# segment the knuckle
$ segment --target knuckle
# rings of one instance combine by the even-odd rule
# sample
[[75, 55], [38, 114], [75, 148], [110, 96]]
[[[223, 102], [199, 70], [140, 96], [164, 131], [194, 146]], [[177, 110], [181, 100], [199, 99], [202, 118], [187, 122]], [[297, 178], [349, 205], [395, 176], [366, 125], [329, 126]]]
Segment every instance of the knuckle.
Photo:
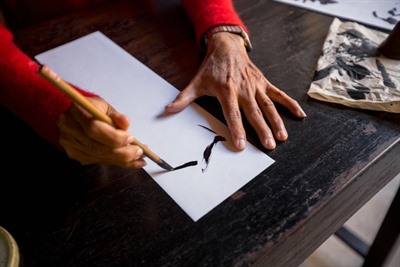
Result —
[[290, 100], [291, 104], [295, 106], [299, 106], [298, 102], [295, 100], [291, 98]]
[[250, 118], [254, 119], [258, 119], [263, 116], [263, 115], [260, 109], [259, 108], [255, 108], [254, 110], [253, 108], [249, 114]]
[[241, 114], [239, 110], [235, 110], [230, 112], [229, 113], [227, 117], [231, 120], [236, 120], [241, 119]]
[[274, 104], [272, 100], [268, 98], [265, 98], [261, 101], [260, 106], [263, 108], [269, 108], [274, 106]]
[[280, 129], [284, 128], [283, 123], [283, 122], [280, 117], [272, 117], [274, 118], [270, 119], [270, 123]]

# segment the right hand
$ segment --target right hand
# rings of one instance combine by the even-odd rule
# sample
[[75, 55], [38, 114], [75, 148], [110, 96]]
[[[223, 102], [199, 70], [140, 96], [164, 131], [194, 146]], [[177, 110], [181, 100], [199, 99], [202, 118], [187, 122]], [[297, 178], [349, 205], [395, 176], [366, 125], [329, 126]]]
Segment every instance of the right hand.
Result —
[[91, 164], [104, 164], [113, 165], [126, 168], [137, 169], [144, 167], [146, 163], [143, 158], [143, 150], [139, 147], [130, 143], [133, 141], [133, 136], [126, 131], [129, 127], [129, 121], [128, 117], [117, 112], [114, 108], [101, 98], [97, 97], [87, 97], [87, 99], [95, 105], [98, 109], [106, 114], [111, 118], [118, 129], [106, 123], [96, 119], [86, 111], [77, 105], [73, 104], [60, 116], [57, 122], [60, 132], [60, 137], [59, 142], [70, 158], [79, 161], [82, 165]]

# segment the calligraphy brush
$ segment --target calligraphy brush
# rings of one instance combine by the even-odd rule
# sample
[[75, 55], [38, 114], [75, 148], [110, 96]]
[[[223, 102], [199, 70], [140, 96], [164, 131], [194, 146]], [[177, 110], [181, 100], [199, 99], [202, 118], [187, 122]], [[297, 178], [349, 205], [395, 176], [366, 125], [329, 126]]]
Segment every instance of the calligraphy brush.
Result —
[[[87, 111], [97, 119], [109, 124], [115, 126], [111, 118], [104, 113], [99, 110], [89, 101], [80, 93], [74, 88], [66, 82], [61, 79], [58, 75], [47, 66], [40, 64], [38, 72], [41, 76], [52, 84], [77, 104], [83, 108]], [[135, 138], [132, 144], [140, 147], [143, 151], [145, 155], [162, 168], [169, 171], [173, 171], [175, 169], [167, 163], [156, 154], [137, 140]]]

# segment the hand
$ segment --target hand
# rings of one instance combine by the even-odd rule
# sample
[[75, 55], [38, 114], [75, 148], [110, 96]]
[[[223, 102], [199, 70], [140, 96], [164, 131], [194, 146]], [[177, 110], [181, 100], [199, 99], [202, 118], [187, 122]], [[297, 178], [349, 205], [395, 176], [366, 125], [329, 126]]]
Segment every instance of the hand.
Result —
[[106, 123], [95, 119], [87, 112], [73, 103], [68, 110], [60, 116], [57, 123], [60, 131], [60, 143], [70, 158], [78, 161], [82, 164], [107, 164], [114, 165], [126, 168], [137, 169], [147, 165], [143, 158], [143, 151], [140, 147], [130, 144], [133, 140], [131, 135], [126, 131], [129, 126], [129, 120], [126, 116], [119, 113], [106, 102], [102, 99], [97, 97], [86, 98], [90, 101], [113, 120], [118, 129]]
[[207, 54], [196, 75], [185, 89], [181, 91], [174, 101], [165, 107], [167, 112], [175, 113], [182, 110], [196, 99], [204, 95], [215, 96], [220, 103], [235, 146], [239, 150], [245, 149], [246, 143], [246, 135], [242, 121], [241, 109], [256, 132], [263, 146], [268, 149], [273, 149], [277, 146], [275, 140], [285, 141], [288, 137], [284, 124], [274, 105], [273, 100], [286, 107], [296, 116], [301, 118], [306, 116], [304, 112], [298, 103], [269, 82], [249, 58], [244, 45], [243, 38], [233, 33], [221, 32], [213, 35], [208, 40]]

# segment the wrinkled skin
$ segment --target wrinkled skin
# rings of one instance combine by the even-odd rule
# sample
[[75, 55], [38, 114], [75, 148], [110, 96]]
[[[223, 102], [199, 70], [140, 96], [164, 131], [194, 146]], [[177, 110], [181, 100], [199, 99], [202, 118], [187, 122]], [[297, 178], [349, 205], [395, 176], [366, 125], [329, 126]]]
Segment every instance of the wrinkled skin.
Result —
[[281, 118], [274, 105], [274, 101], [288, 108], [296, 116], [303, 119], [306, 115], [298, 103], [282, 91], [269, 82], [260, 70], [251, 61], [246, 51], [242, 37], [231, 33], [221, 32], [213, 35], [208, 41], [208, 46], [205, 58], [199, 70], [188, 86], [180, 93], [172, 103], [166, 106], [166, 111], [172, 113], [179, 112], [196, 99], [204, 95], [216, 97], [220, 103], [232, 137], [235, 147], [240, 150], [246, 149], [246, 134], [243, 125], [242, 110], [246, 118], [255, 130], [263, 146], [268, 149], [273, 149], [277, 146], [275, 140], [284, 141], [288, 138], [288, 134]]
[[116, 127], [111, 126], [101, 121], [95, 119], [87, 112], [78, 106], [74, 104], [64, 113], [58, 118], [58, 126], [60, 130], [60, 137], [59, 142], [70, 158], [77, 160], [82, 164], [107, 164], [134, 169], [142, 168], [146, 163], [143, 158], [143, 150], [137, 146], [129, 144], [133, 141], [133, 137], [126, 131], [129, 127], [129, 119], [124, 115], [119, 113], [104, 100], [96, 97], [86, 98], [93, 103], [101, 111], [111, 117]]

